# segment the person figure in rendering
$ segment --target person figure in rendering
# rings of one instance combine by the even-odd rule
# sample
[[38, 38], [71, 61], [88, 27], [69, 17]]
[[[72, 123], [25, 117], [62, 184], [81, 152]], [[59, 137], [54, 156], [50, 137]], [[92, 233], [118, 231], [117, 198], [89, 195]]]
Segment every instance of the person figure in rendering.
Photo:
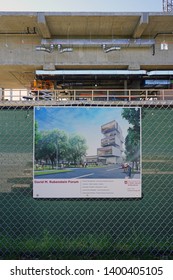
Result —
[[127, 166], [127, 172], [128, 178], [131, 178], [131, 167], [129, 163]]

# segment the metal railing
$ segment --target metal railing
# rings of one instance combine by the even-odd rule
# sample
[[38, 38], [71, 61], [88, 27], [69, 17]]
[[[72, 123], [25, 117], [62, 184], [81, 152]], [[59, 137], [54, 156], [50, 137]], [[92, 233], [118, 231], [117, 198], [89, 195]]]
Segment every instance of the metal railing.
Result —
[[31, 90], [21, 89], [19, 90], [13, 89], [9, 90], [5, 90], [0, 96], [0, 100], [4, 102], [7, 101], [36, 101], [41, 100], [64, 101], [89, 100], [94, 101], [135, 101], [158, 100], [173, 100], [173, 89], [79, 89], [49, 90]]

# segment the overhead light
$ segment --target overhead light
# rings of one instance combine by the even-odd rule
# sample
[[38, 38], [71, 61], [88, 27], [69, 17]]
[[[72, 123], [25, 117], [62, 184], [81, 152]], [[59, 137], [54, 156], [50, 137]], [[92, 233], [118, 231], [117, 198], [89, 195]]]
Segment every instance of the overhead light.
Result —
[[73, 50], [74, 49], [69, 47], [67, 48], [63, 48], [62, 45], [58, 44], [57, 47], [57, 48], [60, 53], [68, 52], [72, 52]]
[[61, 46], [63, 45], [57, 44], [51, 44], [46, 46], [44, 45], [36, 46], [36, 50], [39, 51], [44, 51], [50, 53], [51, 53], [56, 50], [60, 53], [68, 52], [72, 52], [73, 50], [74, 49], [69, 47], [67, 48], [68, 47], [64, 48]]
[[52, 52], [52, 49], [42, 46], [36, 46], [36, 51], [44, 51], [50, 53]]
[[57, 46], [59, 52], [60, 50], [61, 52], [62, 47], [59, 43]]
[[72, 52], [73, 50], [73, 48], [64, 48], [62, 49], [61, 49], [60, 53], [68, 52]]
[[36, 75], [72, 75], [144, 75], [149, 74], [145, 71], [147, 70], [108, 70], [102, 69], [104, 70], [36, 70]]
[[112, 51], [116, 51], [121, 50], [121, 47], [119, 46], [106, 47], [105, 43], [104, 45], [102, 45], [104, 52], [107, 53]]

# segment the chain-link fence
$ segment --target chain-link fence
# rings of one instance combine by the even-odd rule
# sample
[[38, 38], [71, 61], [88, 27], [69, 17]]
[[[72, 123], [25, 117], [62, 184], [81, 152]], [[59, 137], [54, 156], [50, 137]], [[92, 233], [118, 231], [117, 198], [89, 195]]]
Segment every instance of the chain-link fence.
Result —
[[[173, 105], [157, 104], [151, 103], [142, 105], [136, 104], [142, 107], [142, 189], [143, 195], [142, 199], [33, 199], [32, 193], [33, 167], [33, 106], [5, 105], [0, 107], [0, 205], [1, 211], [0, 220], [0, 259], [7, 259], [173, 259], [173, 133]], [[105, 106], [116, 106], [106, 102]]]

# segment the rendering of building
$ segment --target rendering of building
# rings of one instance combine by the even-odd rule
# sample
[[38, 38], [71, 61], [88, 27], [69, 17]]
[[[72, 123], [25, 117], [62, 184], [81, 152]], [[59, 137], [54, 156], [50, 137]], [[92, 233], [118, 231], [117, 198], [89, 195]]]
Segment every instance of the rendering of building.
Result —
[[97, 150], [97, 154], [99, 158], [103, 158], [106, 159], [106, 164], [112, 164], [121, 163], [122, 161], [123, 145], [124, 139], [123, 137], [121, 128], [118, 123], [114, 120], [101, 126], [101, 131], [104, 136], [105, 137], [101, 139], [101, 148], [98, 148]]
[[85, 160], [86, 158], [86, 163], [89, 164], [97, 164], [98, 162], [98, 156], [96, 155], [92, 155], [90, 156], [86, 156]]

